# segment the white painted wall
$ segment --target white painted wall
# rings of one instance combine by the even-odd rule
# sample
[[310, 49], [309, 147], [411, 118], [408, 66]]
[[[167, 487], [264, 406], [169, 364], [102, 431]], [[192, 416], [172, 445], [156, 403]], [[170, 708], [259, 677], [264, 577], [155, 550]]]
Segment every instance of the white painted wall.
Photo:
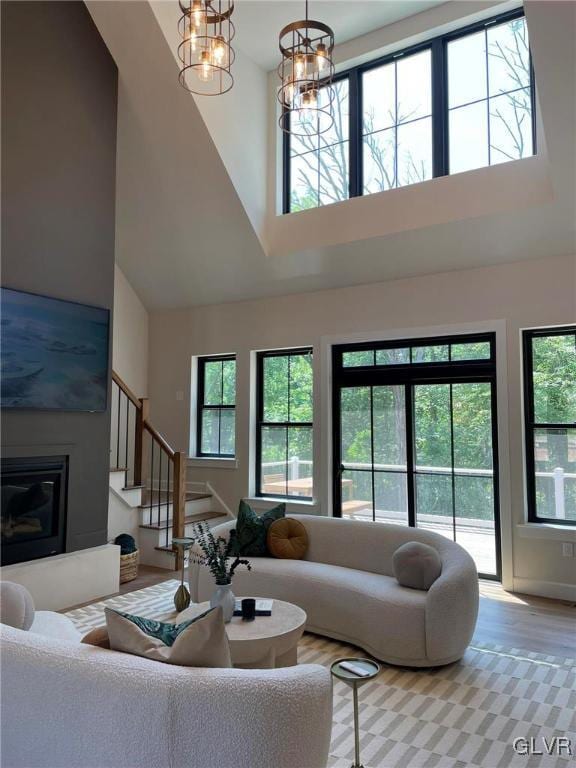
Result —
[[[509, 436], [509, 449], [501, 432], [500, 452], [504, 455], [501, 470], [503, 535], [507, 541], [507, 586], [557, 596], [568, 596], [576, 581], [576, 560], [561, 557], [561, 541], [573, 538], [575, 533], [547, 531], [545, 539], [526, 534], [523, 471], [520, 332], [521, 328], [574, 322], [576, 318], [576, 256], [571, 256], [458, 271], [348, 288], [186, 310], [152, 313], [150, 320], [150, 368], [149, 390], [153, 422], [178, 450], [189, 449], [191, 357], [235, 351], [237, 355], [237, 462], [216, 468], [208, 462], [190, 470], [189, 480], [208, 480], [233, 510], [241, 497], [250, 495], [251, 405], [252, 352], [259, 349], [313, 345], [317, 372], [315, 386], [315, 453], [318, 470], [314, 512], [329, 514], [327, 492], [328, 482], [318, 467], [327, 467], [326, 457], [322, 455], [329, 424], [329, 385], [321, 386], [322, 379], [329, 380], [320, 355], [327, 338], [338, 339], [353, 334], [392, 335], [395, 331], [439, 327], [459, 329], [486, 326], [487, 320], [504, 329], [508, 357], [501, 375], [507, 383], [502, 413]], [[177, 400], [177, 390], [187, 393], [182, 401]]]
[[147, 397], [148, 387], [148, 347], [149, 325], [148, 313], [145, 307], [120, 268], [116, 264], [115, 269], [114, 293], [113, 340], [113, 368], [135, 394], [139, 397]]

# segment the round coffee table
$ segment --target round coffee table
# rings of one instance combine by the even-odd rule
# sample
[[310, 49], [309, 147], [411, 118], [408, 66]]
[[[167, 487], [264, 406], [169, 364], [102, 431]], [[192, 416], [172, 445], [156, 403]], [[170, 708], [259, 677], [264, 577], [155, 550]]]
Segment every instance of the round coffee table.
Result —
[[[234, 616], [225, 626], [229, 641], [233, 666], [242, 668], [269, 668], [293, 666], [297, 664], [297, 645], [303, 634], [307, 617], [305, 612], [297, 606], [287, 602], [274, 599], [271, 616], [258, 616], [252, 621], [244, 621], [241, 616]], [[177, 624], [190, 619], [210, 608], [209, 601], [191, 606], [179, 614], [176, 620]]]

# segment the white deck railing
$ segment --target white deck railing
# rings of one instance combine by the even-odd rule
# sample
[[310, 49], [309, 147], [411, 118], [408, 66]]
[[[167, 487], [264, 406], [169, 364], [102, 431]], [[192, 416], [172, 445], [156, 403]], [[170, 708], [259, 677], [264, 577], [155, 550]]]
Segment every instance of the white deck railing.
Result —
[[[565, 472], [562, 467], [558, 467], [551, 471], [536, 471], [536, 478], [548, 478], [553, 479], [555, 519], [566, 520], [566, 481], [576, 480], [576, 473]], [[288, 480], [299, 480], [302, 476], [301, 467], [305, 468], [310, 475], [313, 461], [301, 459], [296, 455], [287, 460], [262, 463], [262, 469], [281, 468], [288, 467]], [[346, 470], [368, 470], [373, 469], [377, 471], [400, 473], [408, 471], [406, 465], [386, 464], [377, 463], [373, 465], [369, 463], [355, 462], [348, 462], [344, 465]], [[453, 469], [455, 475], [461, 477], [493, 477], [494, 473], [492, 469], [464, 468], [457, 468]], [[452, 469], [448, 467], [441, 467], [422, 465], [416, 465], [415, 469], [418, 473], [444, 476], [452, 474]]]

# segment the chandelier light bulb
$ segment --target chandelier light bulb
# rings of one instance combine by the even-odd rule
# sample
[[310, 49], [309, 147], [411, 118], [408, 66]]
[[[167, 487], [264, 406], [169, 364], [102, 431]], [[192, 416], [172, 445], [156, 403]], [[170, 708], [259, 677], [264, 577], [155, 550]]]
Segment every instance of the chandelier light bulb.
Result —
[[206, 16], [206, 12], [203, 6], [202, 0], [193, 0], [191, 13], [193, 25], [198, 30], [204, 22], [205, 23]]
[[226, 42], [223, 36], [219, 35], [216, 39], [213, 49], [213, 54], [214, 60], [217, 65], [222, 65], [225, 59], [226, 55]]
[[298, 80], [302, 79], [305, 75], [305, 68], [306, 70], [305, 61], [305, 56], [302, 54], [296, 54], [294, 61], [294, 69], [295, 79]]
[[192, 53], [197, 50], [197, 36], [196, 31], [194, 25], [190, 24], [188, 41], [190, 45]]
[[313, 110], [317, 109], [318, 103], [318, 92], [315, 88], [307, 91], [302, 94], [302, 108], [308, 110]]
[[319, 43], [316, 49], [316, 64], [319, 72], [323, 72], [327, 65], [327, 51], [325, 43]]
[[199, 73], [199, 78], [204, 82], [209, 82], [213, 77], [213, 69], [211, 57], [209, 52], [205, 50], [201, 54], [201, 67]]

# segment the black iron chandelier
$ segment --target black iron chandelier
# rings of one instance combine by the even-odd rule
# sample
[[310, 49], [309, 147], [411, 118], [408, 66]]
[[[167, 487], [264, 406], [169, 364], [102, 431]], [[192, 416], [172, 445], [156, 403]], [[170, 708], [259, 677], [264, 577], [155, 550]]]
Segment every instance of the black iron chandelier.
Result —
[[327, 131], [332, 127], [334, 120], [333, 110], [334, 92], [332, 85], [334, 66], [332, 58], [334, 47], [334, 34], [331, 28], [322, 22], [310, 20], [308, 16], [308, 0], [305, 1], [305, 19], [293, 22], [282, 29], [279, 36], [279, 46], [282, 58], [278, 68], [280, 83], [278, 98], [282, 108], [279, 124], [283, 131], [296, 135], [310, 135]]
[[234, 9], [234, 0], [179, 0], [182, 15], [179, 22], [179, 31], [181, 39], [178, 49], [178, 55], [182, 65], [179, 74], [179, 79], [182, 86], [192, 93], [202, 95], [221, 95], [230, 90], [234, 82], [231, 70], [235, 54], [231, 44], [235, 30], [231, 19]]

